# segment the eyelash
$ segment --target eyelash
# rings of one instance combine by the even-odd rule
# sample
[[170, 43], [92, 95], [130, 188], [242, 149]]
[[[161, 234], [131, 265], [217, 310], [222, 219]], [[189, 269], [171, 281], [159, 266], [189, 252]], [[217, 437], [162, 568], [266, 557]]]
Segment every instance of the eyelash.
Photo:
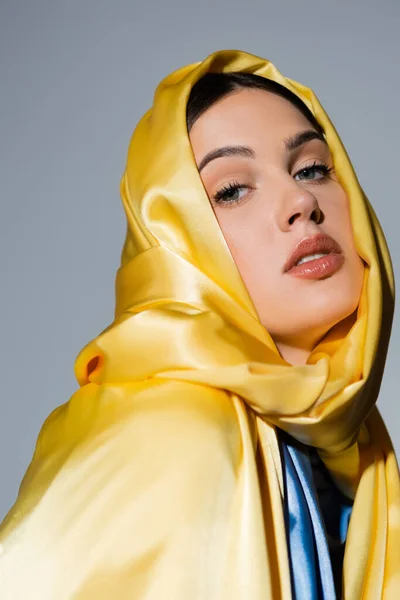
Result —
[[328, 178], [334, 171], [334, 166], [330, 167], [324, 163], [319, 163], [316, 161], [310, 166], [304, 167], [297, 172], [294, 176], [296, 176], [305, 171], [308, 172], [319, 172], [325, 175], [323, 179], [316, 180], [312, 183], [324, 183], [324, 179]]
[[[236, 181], [233, 181], [226, 184], [215, 193], [213, 199], [218, 205], [218, 203], [227, 205], [239, 202], [239, 200], [233, 200], [229, 198], [229, 195], [239, 189], [249, 187]], [[315, 173], [319, 172], [325, 176], [314, 181], [310, 180], [311, 184], [323, 184], [326, 180], [334, 171], [334, 166], [330, 167], [324, 163], [318, 163], [316, 161], [311, 165], [301, 169], [293, 176], [295, 177], [302, 173]]]
[[233, 181], [226, 184], [222, 187], [214, 194], [213, 199], [216, 203], [220, 203], [229, 204], [234, 203], [239, 201], [237, 200], [233, 200], [229, 198], [229, 194], [239, 189], [243, 188], [248, 187], [243, 184], [241, 184], [237, 181], [233, 180]]

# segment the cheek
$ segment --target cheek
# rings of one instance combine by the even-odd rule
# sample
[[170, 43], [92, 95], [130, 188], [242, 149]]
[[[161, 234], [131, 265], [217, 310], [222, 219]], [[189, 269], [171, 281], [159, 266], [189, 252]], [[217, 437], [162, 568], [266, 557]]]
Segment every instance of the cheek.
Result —
[[346, 193], [340, 185], [336, 184], [333, 190], [320, 203], [322, 209], [325, 216], [325, 220], [322, 226], [323, 231], [335, 238], [341, 246], [347, 258], [351, 260], [361, 260], [358, 256], [355, 243], [351, 218], [349, 202]]
[[273, 232], [264, 215], [250, 214], [233, 214], [235, 209], [230, 209], [232, 214], [222, 214], [217, 217], [223, 234], [233, 258], [247, 286], [253, 288], [263, 280], [265, 284], [265, 277], [272, 278], [279, 262], [279, 254], [276, 247], [270, 242], [273, 238]]
[[254, 235], [251, 241], [246, 239], [240, 239], [235, 236], [228, 237], [225, 238], [233, 258], [247, 287], [251, 286], [254, 287], [254, 284], [261, 271], [264, 271], [265, 267], [266, 257], [265, 248], [255, 242]]
[[362, 286], [364, 274], [364, 262], [358, 254], [355, 242], [351, 218], [349, 201], [345, 191], [337, 182], [325, 196], [321, 198], [320, 205], [326, 218], [321, 226], [323, 231], [337, 240], [341, 247], [346, 258], [346, 267], [341, 275], [343, 277], [347, 276], [346, 288], [349, 296], [353, 295], [355, 297], [360, 293]]
[[276, 247], [269, 243], [264, 229], [263, 235], [258, 235], [255, 231], [238, 233], [231, 230], [224, 234], [231, 253], [250, 296], [255, 307], [261, 317], [265, 314], [272, 314], [276, 316], [282, 303], [282, 299], [286, 297], [280, 270], [286, 259], [280, 257]]
[[326, 227], [333, 228], [345, 231], [351, 231], [351, 226], [349, 206], [349, 202], [345, 191], [338, 182], [330, 182], [321, 192], [316, 195], [318, 203], [325, 217], [321, 228], [325, 229]]

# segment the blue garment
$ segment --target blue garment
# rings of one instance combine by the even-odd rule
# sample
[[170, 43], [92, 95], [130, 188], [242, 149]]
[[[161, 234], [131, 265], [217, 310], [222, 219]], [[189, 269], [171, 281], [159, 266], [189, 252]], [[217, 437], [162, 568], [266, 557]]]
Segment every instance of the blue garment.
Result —
[[284, 482], [284, 511], [291, 573], [293, 600], [337, 600], [341, 598], [342, 586], [342, 572], [344, 548], [352, 506], [352, 501], [343, 495], [334, 484], [327, 470], [315, 449], [299, 442], [281, 430], [277, 430], [281, 450]]

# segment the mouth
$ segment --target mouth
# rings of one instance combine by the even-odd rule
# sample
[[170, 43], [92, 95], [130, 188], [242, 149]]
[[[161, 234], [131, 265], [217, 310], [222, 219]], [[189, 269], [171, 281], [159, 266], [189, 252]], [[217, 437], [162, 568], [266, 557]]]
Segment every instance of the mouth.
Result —
[[319, 234], [305, 238], [298, 243], [293, 250], [284, 266], [283, 272], [298, 277], [306, 279], [324, 279], [331, 276], [340, 269], [344, 262], [344, 257], [343, 252], [340, 246], [334, 239], [327, 235], [323, 234]]

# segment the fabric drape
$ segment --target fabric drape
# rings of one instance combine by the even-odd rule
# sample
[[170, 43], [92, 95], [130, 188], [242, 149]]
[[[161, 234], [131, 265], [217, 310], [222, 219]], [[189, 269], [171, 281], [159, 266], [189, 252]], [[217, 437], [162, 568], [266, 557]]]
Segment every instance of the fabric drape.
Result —
[[[68, 402], [55, 410], [45, 422], [16, 502], [0, 528], [0, 597], [5, 600], [84, 600], [113, 598], [135, 600], [284, 600], [292, 598], [283, 504], [284, 490], [277, 427], [305, 445], [314, 446], [340, 490], [354, 501], [347, 536], [343, 570], [343, 599], [348, 600], [395, 600], [400, 582], [400, 495], [399, 472], [392, 444], [375, 404], [379, 390], [390, 333], [394, 293], [393, 276], [388, 249], [376, 215], [361, 188], [339, 136], [312, 90], [282, 75], [270, 61], [236, 50], [225, 50], [173, 72], [158, 85], [152, 108], [141, 118], [131, 140], [120, 191], [127, 219], [127, 234], [116, 279], [116, 307], [114, 321], [80, 351], [74, 366], [80, 387]], [[321, 123], [334, 160], [336, 173], [349, 198], [356, 247], [366, 266], [363, 289], [356, 319], [347, 319], [332, 329], [312, 352], [305, 366], [291, 366], [281, 358], [268, 332], [261, 324], [214, 215], [197, 170], [186, 127], [186, 103], [193, 85], [205, 72], [251, 72], [278, 82], [297, 94]]]
[[343, 552], [352, 505], [351, 501], [338, 491], [323, 466], [317, 455], [310, 456], [309, 447], [278, 431], [281, 451], [284, 485], [284, 511], [292, 585], [292, 594], [295, 600], [336, 600], [341, 597]]

